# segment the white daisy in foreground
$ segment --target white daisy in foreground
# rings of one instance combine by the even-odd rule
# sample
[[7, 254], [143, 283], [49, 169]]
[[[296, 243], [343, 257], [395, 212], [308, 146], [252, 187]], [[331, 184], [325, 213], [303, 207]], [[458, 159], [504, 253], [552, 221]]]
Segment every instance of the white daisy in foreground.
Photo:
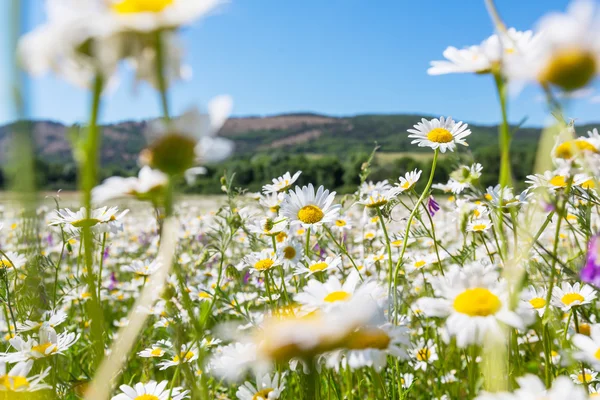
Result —
[[446, 277], [438, 277], [431, 281], [439, 297], [433, 298], [422, 298], [418, 300], [417, 306], [426, 316], [447, 318], [445, 326], [450, 336], [455, 336], [458, 347], [465, 347], [471, 344], [481, 344], [487, 335], [502, 335], [501, 322], [516, 328], [524, 328], [523, 318], [509, 308], [508, 294], [505, 289], [505, 284], [498, 281], [498, 275], [492, 267], [485, 267], [479, 264], [475, 264], [459, 268], [455, 268], [446, 273]]
[[568, 378], [564, 376], [560, 376], [555, 379], [551, 388], [547, 389], [539, 377], [529, 374], [516, 379], [520, 387], [512, 393], [503, 392], [491, 393], [482, 393], [475, 400], [521, 400], [528, 399], [561, 400], [587, 400], [587, 394], [584, 388], [576, 385]]
[[471, 46], [460, 49], [450, 46], [442, 53], [446, 60], [440, 61], [432, 61], [431, 66], [427, 72], [431, 75], [439, 75], [451, 73], [490, 73], [492, 69], [500, 66], [500, 63], [510, 63], [515, 54], [527, 52], [536, 43], [537, 37], [530, 31], [521, 32], [511, 28], [500, 36], [495, 34], [485, 40], [479, 45]]
[[[559, 171], [552, 172], [550, 171], [545, 171], [543, 175], [542, 174], [528, 175], [525, 183], [530, 184], [532, 189], [540, 188], [540, 187], [549, 189], [550, 191], [554, 191], [566, 188], [569, 184], [570, 177], [567, 172]], [[578, 174], [572, 177], [571, 186], [578, 186], [583, 184], [590, 179], [583, 174]]]
[[170, 392], [171, 394], [170, 400], [181, 400], [189, 397], [188, 394], [189, 391], [185, 391], [180, 387], [173, 387], [172, 393], [168, 387], [167, 386], [169, 382], [165, 380], [159, 383], [152, 381], [145, 383], [138, 383], [134, 386], [122, 385], [119, 387], [122, 393], [112, 397], [112, 400], [168, 400]]
[[0, 391], [31, 392], [50, 388], [51, 386], [45, 384], [41, 381], [49, 375], [51, 367], [49, 367], [37, 375], [28, 376], [33, 366], [34, 362], [31, 360], [24, 362], [18, 362], [7, 374], [5, 362], [0, 362]]
[[536, 81], [542, 84], [549, 84], [554, 85], [566, 91], [570, 91], [582, 88], [589, 84], [600, 71], [600, 22], [595, 1], [588, 0], [572, 1], [565, 13], [551, 13], [543, 17], [538, 24], [537, 28], [541, 35], [540, 39], [532, 51], [520, 54], [506, 71], [512, 79]]
[[575, 384], [583, 384], [590, 383], [596, 381], [597, 376], [598, 372], [593, 371], [586, 368], [584, 368], [583, 371], [579, 371], [576, 373], [570, 375], [570, 377]]
[[157, 202], [168, 182], [168, 176], [158, 170], [154, 170], [147, 166], [143, 166], [139, 172], [138, 177], [112, 177], [107, 179], [100, 185], [94, 188], [92, 192], [92, 196], [94, 203], [101, 204], [108, 200], [123, 197], [133, 197], [139, 200], [145, 200]]
[[317, 227], [327, 223], [334, 223], [338, 217], [341, 206], [332, 204], [336, 193], [325, 189], [322, 185], [317, 189], [316, 194], [312, 183], [301, 188], [296, 186], [295, 190], [290, 190], [286, 195], [281, 206], [281, 214], [289, 219], [291, 224], [301, 224], [304, 228]]
[[183, 174], [187, 170], [192, 168], [198, 163], [212, 163], [224, 160], [233, 152], [233, 143], [227, 139], [216, 136], [230, 114], [233, 104], [231, 97], [223, 95], [214, 98], [208, 104], [208, 113], [204, 114], [196, 109], [189, 110], [178, 118], [167, 121], [161, 119], [154, 121], [148, 125], [145, 134], [151, 144], [140, 153], [140, 160], [142, 164], [147, 165], [169, 175]]
[[275, 373], [272, 378], [269, 374], [264, 374], [266, 375], [256, 377], [256, 386], [247, 381], [237, 389], [236, 395], [239, 400], [274, 400], [278, 399], [285, 388], [285, 372], [280, 377], [279, 373]]
[[589, 303], [596, 298], [596, 291], [590, 286], [586, 284], [582, 285], [578, 282], [571, 284], [567, 282], [563, 282], [560, 287], [554, 288], [552, 295], [552, 305], [560, 308], [564, 311], [568, 311], [573, 307]]
[[263, 186], [263, 192], [267, 194], [271, 193], [275, 193], [286, 192], [296, 182], [300, 175], [301, 175], [302, 171], [298, 171], [292, 176], [288, 171], [282, 176], [272, 179], [272, 184], [267, 184]]
[[418, 124], [414, 125], [414, 129], [408, 129], [408, 133], [412, 133], [407, 137], [415, 139], [410, 143], [416, 144], [420, 147], [430, 147], [433, 149], [439, 149], [443, 154], [447, 150], [454, 151], [457, 143], [468, 147], [468, 145], [464, 139], [471, 134], [467, 124], [460, 122], [456, 122], [449, 116], [446, 120], [443, 116], [439, 119], [435, 118], [429, 121], [424, 118]]

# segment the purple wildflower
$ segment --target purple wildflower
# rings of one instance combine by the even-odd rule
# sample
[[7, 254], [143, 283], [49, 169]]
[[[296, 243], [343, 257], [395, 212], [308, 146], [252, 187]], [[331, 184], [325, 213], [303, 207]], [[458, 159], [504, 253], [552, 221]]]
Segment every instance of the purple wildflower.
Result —
[[427, 203], [427, 208], [429, 213], [432, 217], [440, 210], [440, 206], [439, 203], [436, 202], [433, 196], [430, 196]]
[[583, 282], [589, 283], [597, 287], [600, 287], [600, 235], [596, 233], [590, 240], [588, 246], [588, 251], [586, 259], [586, 264], [582, 269], [580, 273], [581, 278]]

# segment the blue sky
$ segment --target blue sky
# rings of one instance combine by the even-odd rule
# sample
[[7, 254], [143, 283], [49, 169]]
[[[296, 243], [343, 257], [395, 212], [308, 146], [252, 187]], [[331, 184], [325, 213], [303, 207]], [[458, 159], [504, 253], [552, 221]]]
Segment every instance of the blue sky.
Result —
[[[493, 83], [489, 76], [456, 75], [428, 76], [426, 71], [430, 61], [439, 59], [447, 45], [462, 46], [477, 43], [492, 33], [493, 29], [482, 0], [421, 0], [417, 1], [397, 0], [233, 0], [214, 15], [183, 32], [182, 38], [187, 50], [187, 60], [194, 72], [192, 80], [175, 86], [171, 94], [172, 107], [177, 114], [194, 105], [203, 106], [213, 95], [231, 94], [235, 102], [234, 114], [242, 116], [308, 111], [342, 116], [364, 113], [420, 113], [451, 116], [469, 122], [496, 123], [499, 113]], [[86, 120], [89, 95], [51, 76], [27, 82], [30, 117], [49, 119], [70, 123]], [[118, 89], [104, 97], [102, 120], [106, 122], [153, 117], [159, 115], [158, 100], [153, 90], [143, 84], [135, 86], [128, 71], [122, 72]], [[560, 0], [532, 1], [504, 0], [498, 2], [500, 12], [508, 25], [527, 30], [548, 10], [564, 10], [568, 2]], [[510, 102], [510, 119], [517, 122], [527, 115], [529, 125], [547, 122], [548, 116], [538, 90], [530, 87]], [[572, 101], [567, 115], [584, 122], [600, 120], [600, 104], [587, 99]], [[22, 0], [28, 4], [29, 29], [43, 20], [42, 0]], [[3, 106], [0, 123], [12, 118]], [[600, 95], [600, 85], [596, 84], [594, 97]], [[8, 52], [0, 43], [5, 61]]]

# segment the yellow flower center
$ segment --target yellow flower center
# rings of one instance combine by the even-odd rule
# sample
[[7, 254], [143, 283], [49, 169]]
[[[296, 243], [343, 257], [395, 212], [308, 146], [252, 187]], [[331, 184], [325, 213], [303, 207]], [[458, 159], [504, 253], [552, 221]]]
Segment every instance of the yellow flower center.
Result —
[[345, 220], [336, 220], [335, 224], [339, 227], [343, 227], [347, 225]]
[[579, 139], [564, 142], [557, 147], [555, 151], [555, 157], [565, 159], [570, 159], [579, 153], [586, 151], [597, 153], [598, 149], [592, 144], [585, 140]]
[[374, 197], [372, 196], [369, 197], [369, 203], [365, 205], [367, 206], [365, 207], [372, 208], [377, 208], [387, 204], [388, 201], [383, 197], [381, 196]]
[[423, 267], [426, 263], [426, 261], [422, 260], [420, 260], [414, 263], [414, 267], [418, 269], [419, 268]]
[[151, 354], [152, 357], [160, 357], [164, 354], [164, 350], [163, 350], [159, 348], [155, 348], [157, 349], [153, 349], [150, 354]]
[[542, 82], [549, 82], [562, 88], [569, 91], [578, 89], [587, 85], [593, 78], [597, 71], [597, 64], [596, 59], [592, 53], [588, 51], [579, 49], [566, 49], [556, 53], [549, 62], [538, 78]]
[[585, 382], [591, 382], [593, 378], [592, 378], [591, 374], [587, 374], [589, 373], [582, 374], [580, 373], [577, 378], [579, 382], [583, 383], [585, 377]]
[[581, 187], [584, 189], [591, 189], [595, 187], [595, 184], [593, 179], [591, 178], [581, 183]]
[[135, 397], [134, 400], [159, 400], [159, 397], [156, 396], [151, 394], [142, 394], [142, 395]]
[[124, 0], [120, 2], [113, 4], [113, 10], [121, 14], [129, 14], [146, 12], [157, 13], [162, 11], [173, 3], [174, 0]]
[[270, 259], [263, 259], [265, 260], [260, 260], [257, 262], [256, 262], [254, 266], [256, 270], [263, 271], [268, 269], [272, 267], [274, 263], [274, 261]]
[[324, 262], [320, 262], [310, 266], [309, 269], [312, 272], [319, 272], [325, 270], [328, 266], [328, 264]]
[[472, 227], [473, 232], [474, 231], [482, 231], [486, 229], [487, 227], [487, 225], [485, 224], [477, 224]]
[[448, 143], [452, 141], [453, 140], [453, 136], [451, 132], [446, 129], [442, 128], [436, 128], [432, 130], [427, 134], [427, 139], [432, 142], [439, 143]]
[[206, 292], [199, 292], [198, 295], [198, 297], [202, 299], [206, 299], [211, 298], [210, 294]]
[[317, 206], [313, 205], [308, 205], [301, 208], [298, 212], [298, 219], [302, 222], [308, 224], [314, 224], [319, 222], [323, 219], [324, 215], [323, 211]]
[[286, 259], [290, 260], [295, 258], [297, 253], [295, 248], [292, 246], [287, 246], [284, 250], [283, 252]]
[[9, 261], [6, 259], [0, 259], [0, 268], [12, 268], [13, 266], [13, 264]]
[[388, 334], [384, 330], [377, 328], [370, 328], [366, 329], [361, 329], [351, 334], [347, 340], [347, 347], [354, 350], [375, 349], [381, 349], [379, 350], [387, 349], [391, 340]]
[[466, 290], [457, 296], [454, 301], [453, 306], [456, 311], [473, 317], [478, 316], [487, 316], [495, 314], [500, 309], [502, 305], [500, 300], [497, 296], [487, 289], [483, 288], [473, 288]]
[[557, 175], [550, 179], [549, 182], [552, 185], [556, 187], [565, 187], [566, 185], [566, 181], [565, 177], [561, 175]]
[[27, 377], [23, 376], [11, 376], [5, 375], [0, 378], [0, 385], [4, 387], [9, 390], [15, 390], [30, 386]]
[[598, 360], [600, 360], [600, 348], [598, 348], [594, 355], [594, 357]]
[[332, 303], [340, 301], [345, 301], [350, 299], [351, 295], [351, 294], [345, 291], [334, 291], [325, 296], [324, 301], [327, 302]]
[[484, 196], [485, 199], [489, 201], [491, 201], [493, 198], [491, 194], [487, 193]]
[[173, 362], [179, 362], [183, 357], [184, 361], [184, 362], [189, 361], [194, 355], [194, 353], [190, 351], [189, 351], [184, 354], [183, 352], [173, 357]]
[[275, 390], [272, 388], [266, 388], [256, 392], [252, 398], [252, 400], [266, 400], [268, 399], [268, 395]]
[[578, 333], [588, 336], [590, 336], [591, 332], [591, 328], [589, 324], [585, 323], [580, 323]]
[[546, 305], [546, 301], [544, 298], [538, 297], [536, 298], [534, 298], [529, 301], [530, 305], [535, 309], [539, 309], [545, 306]]
[[277, 242], [281, 243], [282, 242], [287, 238], [287, 234], [285, 232], [281, 232], [277, 234], [276, 238]]
[[421, 348], [423, 349], [419, 349], [416, 354], [416, 357], [418, 361], [426, 361], [430, 358], [431, 354], [431, 352], [429, 348]]
[[584, 301], [584, 297], [578, 293], [569, 293], [564, 295], [561, 299], [562, 302], [566, 305], [570, 305], [575, 302], [579, 302], [580, 303]]
[[[34, 351], [43, 355], [46, 355], [46, 352], [49, 347], [53, 346], [54, 345], [50, 342], [45, 343], [41, 344], [32, 347], [32, 351]], [[56, 350], [56, 348], [55, 348], [51, 350], [49, 354], [51, 354], [55, 352]]]

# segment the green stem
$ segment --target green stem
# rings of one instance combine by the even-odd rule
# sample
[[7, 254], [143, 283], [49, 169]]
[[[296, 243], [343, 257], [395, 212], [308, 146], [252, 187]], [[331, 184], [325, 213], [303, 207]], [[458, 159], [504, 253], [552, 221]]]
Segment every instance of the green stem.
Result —
[[155, 34], [156, 36], [156, 71], [159, 89], [162, 110], [164, 119], [168, 121], [170, 120], [170, 116], [167, 92], [167, 84], [165, 76], [165, 56], [163, 38], [161, 30], [157, 30]]
[[391, 249], [391, 245], [389, 237], [382, 213], [379, 207], [376, 207], [377, 214], [385, 237], [386, 249], [388, 257], [388, 269], [389, 279], [391, 283], [393, 267], [392, 254]]
[[[408, 218], [406, 228], [403, 239], [403, 246], [397, 263], [394, 270], [394, 274], [389, 284], [391, 288], [393, 285], [394, 295], [394, 302], [393, 306], [397, 307], [397, 278], [400, 266], [401, 266], [407, 246], [412, 222], [421, 204], [429, 192], [433, 181], [439, 153], [439, 149], [435, 149], [432, 164], [430, 176], [427, 184]], [[398, 313], [394, 312], [394, 320], [397, 324]]]
[[499, 182], [502, 188], [512, 185], [511, 167], [510, 162], [510, 152], [511, 134], [509, 126], [507, 112], [506, 89], [506, 83], [500, 73], [496, 72], [494, 76], [499, 99], [502, 117], [502, 122], [499, 128], [499, 143], [501, 155], [500, 164], [500, 173]]

